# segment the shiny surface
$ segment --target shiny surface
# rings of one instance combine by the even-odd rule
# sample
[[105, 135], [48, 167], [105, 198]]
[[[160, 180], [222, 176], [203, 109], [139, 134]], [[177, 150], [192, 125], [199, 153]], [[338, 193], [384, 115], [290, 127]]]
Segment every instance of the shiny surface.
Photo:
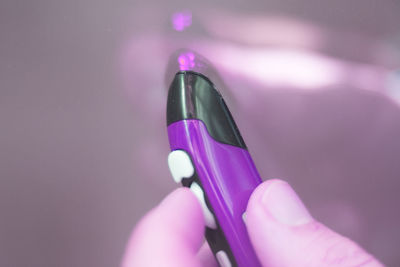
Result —
[[224, 251], [219, 251], [218, 253], [217, 251], [216, 257], [221, 267], [230, 267], [232, 266], [229, 260], [229, 259]]
[[219, 143], [214, 140], [209, 134], [204, 124], [198, 120], [185, 120], [170, 124], [168, 127], [168, 133], [171, 149], [174, 150], [184, 149], [191, 157], [198, 174], [204, 191], [207, 196], [212, 207], [215, 215], [222, 229], [239, 266], [260, 266], [255, 255], [248, 237], [246, 228], [242, 219], [242, 215], [245, 210], [249, 196], [256, 186], [261, 183], [261, 179], [253, 162], [247, 150], [233, 146]]
[[210, 135], [218, 142], [232, 145], [246, 149], [246, 146], [233, 118], [222, 97], [209, 79], [202, 74], [190, 71], [181, 71], [175, 75], [175, 77], [168, 90], [167, 111], [167, 126], [175, 122], [186, 119], [194, 119], [201, 120], [205, 125]]
[[200, 203], [201, 207], [202, 207], [206, 226], [212, 229], [217, 229], [217, 226], [214, 215], [212, 213], [208, 208], [206, 203], [204, 193], [201, 187], [195, 182], [193, 182], [190, 187], [190, 189], [195, 195]]
[[173, 178], [176, 183], [181, 183], [182, 179], [191, 177], [194, 173], [195, 172], [190, 158], [185, 151], [181, 150], [177, 150], [170, 152], [170, 153], [167, 160], [169, 169]]

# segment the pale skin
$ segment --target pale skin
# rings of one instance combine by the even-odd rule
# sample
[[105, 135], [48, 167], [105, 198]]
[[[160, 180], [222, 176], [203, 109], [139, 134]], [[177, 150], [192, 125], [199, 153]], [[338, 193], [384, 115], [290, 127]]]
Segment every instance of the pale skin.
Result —
[[[254, 248], [262, 266], [363, 266], [367, 267], [384, 266], [375, 257], [368, 253], [353, 241], [333, 231], [313, 218], [290, 185], [281, 180], [274, 179], [266, 181], [257, 187], [251, 196], [247, 207], [245, 223]], [[195, 196], [186, 188], [179, 188], [171, 193], [157, 206], [144, 216], [135, 228], [126, 249], [125, 255], [122, 262], [122, 267], [145, 266], [188, 267], [211, 266], [218, 266], [208, 246], [204, 241], [204, 220], [201, 208]]]

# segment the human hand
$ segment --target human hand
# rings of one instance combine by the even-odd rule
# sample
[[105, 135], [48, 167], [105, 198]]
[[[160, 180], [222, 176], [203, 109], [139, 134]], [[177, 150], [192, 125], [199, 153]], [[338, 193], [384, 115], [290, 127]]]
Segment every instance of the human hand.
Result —
[[[260, 262], [264, 266], [383, 266], [374, 257], [366, 252], [354, 242], [349, 239], [338, 234], [312, 218], [304, 205], [290, 186], [284, 181], [275, 179], [266, 181], [257, 187], [250, 197], [246, 212], [246, 225], [253, 245]], [[203, 266], [218, 266], [208, 246], [204, 241], [204, 220], [201, 208], [195, 196], [186, 188], [179, 188], [166, 197], [162, 202], [145, 216], [136, 227], [131, 237], [122, 263], [122, 267], [143, 266], [188, 266], [192, 267]]]

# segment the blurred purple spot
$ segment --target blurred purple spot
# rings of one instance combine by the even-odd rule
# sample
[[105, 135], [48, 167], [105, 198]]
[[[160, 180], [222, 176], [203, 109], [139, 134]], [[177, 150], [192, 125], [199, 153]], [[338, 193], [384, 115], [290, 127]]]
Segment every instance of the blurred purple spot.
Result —
[[172, 17], [172, 21], [173, 27], [176, 31], [182, 31], [186, 28], [190, 26], [192, 23], [192, 13], [189, 11], [184, 11], [182, 12], [174, 13]]
[[178, 60], [180, 70], [190, 70], [194, 68], [195, 64], [195, 57], [194, 53], [190, 52], [186, 52], [179, 55]]

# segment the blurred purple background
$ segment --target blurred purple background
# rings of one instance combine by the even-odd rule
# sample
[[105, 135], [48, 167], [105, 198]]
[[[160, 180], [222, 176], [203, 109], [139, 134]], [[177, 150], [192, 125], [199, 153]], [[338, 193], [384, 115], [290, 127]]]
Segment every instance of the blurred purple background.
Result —
[[2, 0], [0, 4], [0, 78], [1, 82], [0, 95], [0, 266], [117, 266], [132, 228], [140, 217], [175, 187], [167, 168], [166, 159], [169, 151], [165, 123], [166, 82], [172, 78], [165, 75], [167, 60], [172, 52], [181, 47], [193, 48], [212, 61], [221, 74], [224, 83], [231, 89], [227, 97], [229, 104], [262, 176], [266, 179], [277, 177], [288, 180], [299, 193], [315, 217], [337, 231], [352, 238], [388, 265], [400, 266], [400, 256], [398, 252], [400, 213], [399, 205], [400, 173], [400, 73], [400, 2], [387, 0], [328, 1], [201, 1], [191, 4], [186, 1], [43, 1]]

